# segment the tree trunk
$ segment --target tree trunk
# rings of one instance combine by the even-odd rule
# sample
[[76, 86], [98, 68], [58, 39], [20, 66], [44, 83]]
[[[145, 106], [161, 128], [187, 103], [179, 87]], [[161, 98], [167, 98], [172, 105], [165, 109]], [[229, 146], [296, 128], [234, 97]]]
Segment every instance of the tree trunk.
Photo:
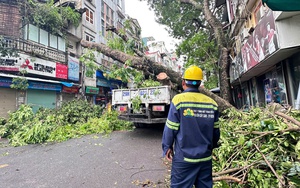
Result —
[[220, 81], [220, 89], [222, 98], [231, 103], [233, 102], [232, 99], [230, 89], [229, 78], [229, 70], [228, 65], [229, 67], [228, 58], [228, 51], [226, 47], [226, 38], [223, 31], [223, 27], [221, 23], [215, 16], [211, 11], [209, 5], [209, 0], [204, 0], [203, 2], [203, 6], [204, 14], [205, 18], [209, 24], [213, 29], [215, 34], [218, 46], [220, 50], [220, 61], [219, 59], [220, 75], [219, 77]]
[[198, 89], [200, 90], [200, 92], [210, 97], [214, 100], [215, 100], [219, 107], [219, 111], [221, 112], [227, 109], [232, 108], [236, 108], [227, 101], [217, 95], [213, 93], [207, 89], [203, 88]]

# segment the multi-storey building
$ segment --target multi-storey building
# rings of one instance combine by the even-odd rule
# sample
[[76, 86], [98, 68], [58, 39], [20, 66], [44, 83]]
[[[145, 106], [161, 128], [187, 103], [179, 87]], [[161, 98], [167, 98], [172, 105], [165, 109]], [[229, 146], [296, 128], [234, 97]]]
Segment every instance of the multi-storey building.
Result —
[[[175, 52], [169, 52], [166, 47], [164, 41], [155, 41], [155, 39], [153, 37], [147, 37], [143, 40], [147, 42], [146, 43], [148, 49], [145, 53], [145, 55], [149, 57], [155, 62], [173, 70], [177, 70], [178, 69], [177, 60], [178, 60], [177, 56]], [[153, 39], [151, 40], [149, 40], [149, 38]]]
[[274, 102], [299, 108], [300, 94], [300, 40], [299, 31], [300, 11], [295, 11], [291, 12], [273, 11], [263, 4], [261, 0], [226, 0], [229, 21], [230, 23], [230, 33], [234, 41], [230, 55], [231, 59], [230, 72], [230, 79], [233, 89], [234, 98], [236, 106], [240, 108], [257, 105], [263, 105]]
[[[35, 112], [40, 107], [55, 108], [59, 106], [63, 100], [69, 100], [75, 98], [78, 94], [80, 84], [79, 65], [79, 61], [70, 62], [66, 48], [67, 42], [63, 36], [58, 34], [53, 34], [46, 30], [37, 27], [29, 22], [23, 21], [28, 19], [26, 12], [26, 3], [16, 0], [0, 0], [0, 22], [1, 48], [0, 71], [0, 117], [7, 117], [7, 111], [14, 111], [22, 104], [31, 104]], [[13, 79], [21, 76], [28, 81], [29, 85], [27, 90], [11, 89]], [[15, 51], [14, 55], [5, 52], [8, 51]], [[22, 71], [27, 71], [23, 76]], [[74, 37], [73, 40], [80, 40]]]
[[[59, 35], [55, 35], [30, 23], [23, 24], [22, 18], [26, 17], [23, 10], [25, 5], [18, 0], [12, 1], [0, 0], [0, 7], [1, 26], [0, 30], [1, 40], [3, 49], [14, 49], [17, 53], [18, 57], [14, 57], [1, 54], [0, 69], [0, 91], [1, 95], [0, 100], [1, 107], [0, 112], [1, 117], [7, 117], [7, 112], [16, 110], [22, 104], [31, 104], [35, 112], [40, 107], [55, 108], [60, 106], [63, 101], [70, 100], [79, 97], [84, 97], [95, 103], [103, 99], [107, 101], [111, 89], [119, 86], [121, 82], [117, 80], [108, 80], [103, 76], [103, 72], [99, 71], [91, 78], [85, 76], [85, 68], [83, 63], [79, 62], [79, 57], [84, 53], [84, 48], [81, 47], [80, 42], [83, 39], [100, 43], [106, 43], [106, 27], [114, 25], [119, 28], [123, 27], [124, 11], [124, 1], [120, 0], [116, 1], [110, 0], [79, 0], [75, 1], [67, 0], [54, 0], [55, 6], [69, 6], [82, 14], [82, 20], [78, 27], [68, 24], [66, 29], [67, 31], [65, 37]], [[26, 70], [25, 77], [28, 81], [29, 86], [27, 90], [19, 90], [10, 88], [13, 78], [19, 77], [22, 70]], [[95, 63], [109, 67], [113, 61], [109, 58], [97, 53], [97, 59]]]
[[[119, 29], [123, 28], [123, 24], [125, 17], [125, 7], [124, 0], [76, 0], [76, 8], [80, 10], [85, 10], [85, 11], [82, 17], [82, 23], [81, 25], [74, 34], [78, 39], [82, 38], [82, 39], [93, 42], [106, 44], [107, 40], [108, 33], [107, 28], [113, 26]], [[119, 87], [122, 83], [118, 80], [109, 80], [104, 77], [105, 72], [101, 71], [96, 71], [93, 77], [89, 77], [84, 74], [85, 70], [85, 65], [83, 62], [82, 75], [82, 85], [81, 90], [87, 100], [88, 99], [91, 103], [98, 104], [102, 103], [107, 103], [110, 97], [111, 93], [111, 89]], [[98, 65], [102, 65], [108, 69], [113, 65], [111, 64], [117, 63], [110, 58], [100, 53], [95, 53], [96, 61], [94, 62]], [[80, 40], [73, 41], [75, 42], [69, 46], [68, 51], [74, 51], [74, 55], [79, 57], [86, 52], [80, 45]], [[55, 2], [62, 4], [75, 2], [72, 0], [59, 0]]]

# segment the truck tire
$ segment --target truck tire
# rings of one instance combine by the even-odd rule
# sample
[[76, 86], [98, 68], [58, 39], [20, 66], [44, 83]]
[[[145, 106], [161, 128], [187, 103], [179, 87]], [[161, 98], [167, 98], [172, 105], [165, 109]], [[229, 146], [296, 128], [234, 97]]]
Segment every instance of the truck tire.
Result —
[[137, 128], [142, 128], [146, 127], [145, 124], [141, 123], [134, 123], [134, 126]]

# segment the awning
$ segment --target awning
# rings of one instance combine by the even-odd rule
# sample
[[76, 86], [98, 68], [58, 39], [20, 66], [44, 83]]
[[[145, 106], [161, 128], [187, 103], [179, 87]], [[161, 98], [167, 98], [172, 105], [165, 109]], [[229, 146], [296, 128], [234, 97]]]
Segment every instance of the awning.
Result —
[[[68, 87], [72, 87], [73, 85], [75, 86], [79, 86], [79, 84], [74, 83], [64, 82], [60, 81], [52, 80], [37, 78], [29, 77], [25, 76], [24, 78], [28, 79], [26, 80], [35, 81], [46, 82], [51, 83], [55, 83], [62, 84]], [[6, 77], [13, 78], [20, 77], [20, 76], [9, 74], [0, 73], [1, 78], [2, 77]]]
[[96, 71], [96, 76], [97, 78], [106, 79], [104, 75], [105, 73], [103, 71], [99, 70]]
[[265, 3], [271, 10], [276, 11], [300, 11], [300, 0], [262, 0], [263, 5]]
[[63, 82], [59, 82], [62, 84], [67, 87], [72, 87], [74, 84], [75, 83]]

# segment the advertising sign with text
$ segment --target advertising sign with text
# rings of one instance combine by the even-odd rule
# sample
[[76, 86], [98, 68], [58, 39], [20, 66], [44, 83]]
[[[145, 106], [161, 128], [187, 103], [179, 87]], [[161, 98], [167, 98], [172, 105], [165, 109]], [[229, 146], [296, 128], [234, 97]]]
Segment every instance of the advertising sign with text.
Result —
[[79, 60], [75, 58], [69, 56], [68, 59], [68, 79], [71, 80], [75, 81], [79, 81]]
[[51, 77], [56, 77], [56, 63], [39, 58], [32, 57], [24, 54], [20, 54], [20, 56], [22, 59], [20, 69], [20, 71], [24, 70], [28, 73], [39, 75], [41, 75]]
[[22, 58], [14, 57], [10, 57], [6, 56], [4, 57], [0, 57], [0, 70], [7, 71], [14, 71], [18, 72], [20, 67], [21, 62], [20, 59]]
[[62, 87], [61, 85], [50, 83], [38, 82], [32, 81], [27, 82], [29, 83], [29, 87], [27, 88], [31, 89], [46, 90], [57, 91], [61, 91]]
[[57, 62], [56, 65], [56, 78], [67, 79], [68, 79], [68, 66]]
[[78, 93], [79, 92], [79, 88], [75, 86], [70, 87], [62, 86], [62, 92], [69, 93]]
[[5, 87], [10, 88], [10, 86], [12, 83], [12, 79], [10, 78], [0, 78], [0, 87]]

